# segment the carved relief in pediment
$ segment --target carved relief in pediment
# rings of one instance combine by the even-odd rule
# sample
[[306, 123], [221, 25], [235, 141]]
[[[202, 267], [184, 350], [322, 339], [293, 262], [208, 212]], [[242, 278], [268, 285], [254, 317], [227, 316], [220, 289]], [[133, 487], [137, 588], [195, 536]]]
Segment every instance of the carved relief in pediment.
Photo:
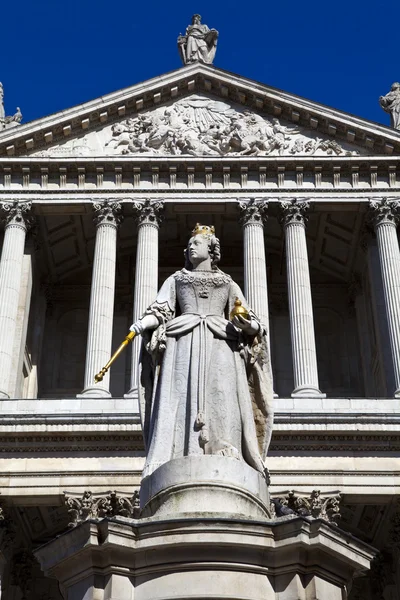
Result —
[[34, 153], [35, 156], [105, 156], [128, 155], [171, 156], [181, 155], [188, 156], [255, 156], [318, 155], [348, 156], [360, 154], [358, 150], [347, 144], [342, 144], [331, 138], [319, 137], [318, 133], [299, 127], [288, 126], [282, 123], [276, 118], [266, 118], [254, 112], [241, 109], [225, 102], [200, 95], [192, 95], [167, 106], [163, 106], [110, 125], [99, 131], [89, 132], [82, 137], [51, 148]]

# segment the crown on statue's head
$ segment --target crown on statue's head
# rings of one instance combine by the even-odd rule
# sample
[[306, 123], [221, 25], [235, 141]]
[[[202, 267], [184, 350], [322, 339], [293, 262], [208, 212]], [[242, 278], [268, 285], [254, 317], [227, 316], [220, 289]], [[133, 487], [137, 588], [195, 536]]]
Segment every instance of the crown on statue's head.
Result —
[[194, 236], [200, 234], [204, 234], [213, 235], [215, 234], [215, 230], [214, 226], [208, 226], [199, 224], [201, 223], [196, 223], [195, 227], [192, 232], [192, 236]]

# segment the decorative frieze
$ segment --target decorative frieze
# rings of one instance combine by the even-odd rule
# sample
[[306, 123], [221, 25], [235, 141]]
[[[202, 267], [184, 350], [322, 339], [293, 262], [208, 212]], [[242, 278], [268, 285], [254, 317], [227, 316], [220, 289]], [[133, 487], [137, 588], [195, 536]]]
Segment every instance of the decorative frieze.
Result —
[[75, 527], [81, 523], [89, 519], [98, 519], [121, 516], [129, 518], [138, 518], [140, 510], [139, 499], [139, 491], [135, 491], [132, 496], [116, 491], [109, 491], [105, 493], [93, 493], [90, 491], [85, 491], [82, 496], [68, 492], [64, 492], [64, 503], [67, 508], [70, 519], [69, 527]]
[[171, 157], [168, 165], [156, 156], [133, 167], [122, 160], [118, 163], [105, 158], [100, 167], [81, 157], [78, 161], [65, 162], [59, 165], [51, 159], [39, 162], [15, 162], [18, 159], [7, 159], [11, 162], [3, 164], [2, 173], [0, 177], [0, 191], [8, 189], [36, 193], [40, 190], [58, 191], [63, 189], [79, 191], [98, 189], [115, 190], [123, 187], [124, 191], [141, 189], [146, 193], [150, 189], [167, 191], [195, 189], [198, 193], [206, 193], [206, 190], [245, 190], [251, 192], [263, 189], [267, 191], [280, 190], [285, 191], [311, 189], [323, 191], [330, 190], [330, 194], [337, 196], [338, 192], [364, 191], [369, 193], [373, 189], [394, 192], [400, 185], [396, 175], [398, 166], [388, 160], [372, 167], [360, 158], [355, 162], [350, 163], [343, 160], [318, 163], [308, 160], [301, 160], [295, 157], [292, 161], [283, 161], [279, 158], [265, 166], [260, 158], [248, 156], [241, 158], [232, 158], [228, 161], [226, 156], [222, 165], [208, 157], [200, 161], [190, 156], [179, 162], [178, 157]]
[[325, 492], [323, 494], [318, 490], [313, 490], [310, 495], [293, 490], [289, 490], [277, 494], [272, 498], [271, 507], [277, 517], [295, 515], [325, 520], [336, 525], [341, 516], [340, 511], [341, 495], [339, 491]]

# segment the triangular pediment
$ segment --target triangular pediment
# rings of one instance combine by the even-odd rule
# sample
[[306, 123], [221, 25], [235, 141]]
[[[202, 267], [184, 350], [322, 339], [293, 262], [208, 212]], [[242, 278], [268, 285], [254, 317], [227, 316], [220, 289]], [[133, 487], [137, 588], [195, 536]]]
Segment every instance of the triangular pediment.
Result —
[[208, 65], [194, 64], [165, 75], [48, 117], [0, 133], [0, 156], [24, 156], [58, 158], [64, 157], [163, 156], [214, 156], [218, 157], [241, 156], [346, 156], [390, 154], [400, 154], [400, 132], [341, 112], [220, 70]]

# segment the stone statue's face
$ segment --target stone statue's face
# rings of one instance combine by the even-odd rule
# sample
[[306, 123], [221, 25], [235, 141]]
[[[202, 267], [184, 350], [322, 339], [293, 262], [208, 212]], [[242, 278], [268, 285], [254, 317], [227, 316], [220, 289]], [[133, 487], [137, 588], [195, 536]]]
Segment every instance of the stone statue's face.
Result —
[[189, 259], [193, 266], [195, 266], [209, 258], [209, 249], [208, 240], [206, 236], [200, 235], [195, 235], [189, 240], [188, 247]]

